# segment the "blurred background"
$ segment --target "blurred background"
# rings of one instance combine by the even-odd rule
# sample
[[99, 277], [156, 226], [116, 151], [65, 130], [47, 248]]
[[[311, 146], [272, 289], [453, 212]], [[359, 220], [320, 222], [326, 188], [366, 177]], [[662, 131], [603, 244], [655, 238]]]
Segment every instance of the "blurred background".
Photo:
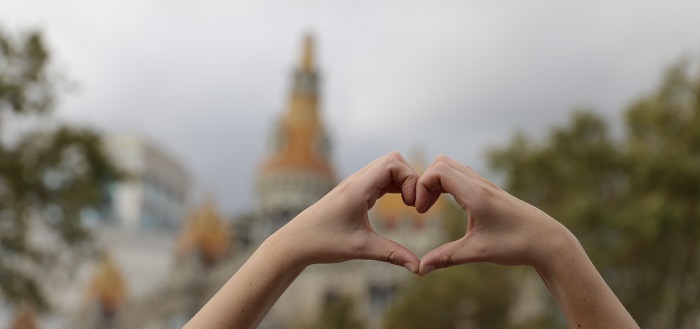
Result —
[[[259, 243], [350, 174], [393, 149], [402, 152], [420, 173], [440, 153], [468, 164], [510, 192], [544, 210], [571, 229], [622, 302], [643, 328], [700, 328], [700, 76], [700, 3], [692, 1], [590, 1], [575, 4], [546, 0], [520, 2], [450, 1], [435, 3], [419, 1], [89, 1], [3, 0], [0, 4], [0, 328], [180, 328], [242, 264]], [[289, 289], [259, 327], [265, 328], [566, 328], [565, 321], [533, 269], [482, 264], [456, 267], [420, 279], [383, 264], [357, 261], [309, 268]], [[446, 196], [425, 216], [403, 205], [399, 197], [386, 196], [372, 209], [371, 222], [379, 232], [406, 245], [418, 255], [464, 234], [468, 217]]]

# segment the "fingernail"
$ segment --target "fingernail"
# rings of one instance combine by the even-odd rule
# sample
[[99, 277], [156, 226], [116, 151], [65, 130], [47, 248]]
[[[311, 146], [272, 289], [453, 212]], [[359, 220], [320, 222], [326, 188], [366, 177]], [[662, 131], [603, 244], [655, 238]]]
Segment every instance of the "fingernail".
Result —
[[406, 263], [402, 265], [409, 271], [413, 273], [417, 273], [416, 268], [416, 266], [411, 263]]
[[423, 274], [421, 275], [426, 275], [432, 272], [436, 269], [435, 266], [431, 265], [430, 265], [423, 267]]

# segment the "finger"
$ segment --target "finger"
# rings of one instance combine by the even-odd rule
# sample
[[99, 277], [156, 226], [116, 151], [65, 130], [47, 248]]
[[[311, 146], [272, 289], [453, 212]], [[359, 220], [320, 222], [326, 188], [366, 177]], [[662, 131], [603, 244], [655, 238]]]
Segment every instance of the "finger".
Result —
[[[424, 213], [431, 209], [432, 207], [437, 201], [441, 195], [441, 194], [445, 192], [441, 188], [437, 190], [430, 192], [428, 206], [426, 207], [421, 211], [418, 212], [423, 213]], [[417, 206], [416, 209], [418, 209]]]
[[396, 193], [401, 192], [404, 203], [410, 206], [414, 205], [415, 201], [416, 186], [419, 176], [410, 166], [402, 156], [397, 152], [392, 152], [383, 158], [373, 166], [372, 179], [370, 183], [373, 189], [378, 190], [377, 197], [387, 193]]
[[432, 166], [438, 163], [442, 162], [447, 164], [471, 178], [475, 179], [479, 176], [472, 170], [466, 170], [470, 167], [449, 157], [445, 155], [440, 155], [436, 157], [431, 165]]
[[396, 159], [402, 164], [398, 167], [402, 170], [397, 170], [391, 174], [396, 185], [400, 186], [401, 188], [400, 192], [404, 203], [409, 206], [413, 206], [415, 203], [415, 194], [416, 186], [419, 176], [403, 156], [399, 153], [395, 151]]
[[436, 198], [434, 194], [446, 192], [452, 194], [457, 202], [463, 209], [467, 210], [467, 205], [472, 203], [472, 199], [477, 197], [480, 189], [478, 182], [443, 162], [438, 162], [432, 166], [419, 178], [416, 189], [416, 208], [419, 212], [423, 212], [427, 211]]
[[467, 176], [475, 180], [494, 186], [497, 186], [477, 173], [469, 166], [444, 155], [439, 155], [433, 162], [433, 164], [441, 162], [447, 163], [450, 166]]
[[421, 182], [425, 179], [426, 173], [429, 173], [433, 168], [436, 163], [435, 159], [426, 170], [419, 178], [416, 188], [416, 195], [415, 208], [418, 212], [423, 213], [427, 212], [437, 200], [442, 193], [444, 192], [440, 184], [434, 184], [427, 186]]
[[[445, 192], [440, 185], [435, 190], [429, 191], [428, 195], [419, 197], [421, 200], [425, 199], [429, 200], [426, 207], [425, 202], [420, 202], [421, 206], [418, 208], [418, 202], [416, 202], [416, 210], [422, 213], [426, 212], [436, 203], [439, 198], [441, 194]], [[444, 155], [438, 155], [428, 167], [424, 173], [430, 171], [436, 164], [441, 163], [447, 163], [448, 165], [453, 162], [456, 166], [456, 161]], [[421, 191], [417, 189], [417, 193], [425, 193], [425, 190]]]
[[421, 258], [418, 274], [421, 276], [425, 275], [437, 269], [445, 268], [467, 263], [485, 261], [487, 258], [483, 248], [477, 243], [478, 239], [472, 236], [466, 236], [458, 240], [447, 243], [431, 251]]
[[364, 246], [361, 252], [360, 258], [385, 262], [404, 267], [412, 273], [417, 274], [419, 269], [420, 261], [415, 254], [397, 242], [384, 238], [373, 232], [369, 235], [367, 243]]

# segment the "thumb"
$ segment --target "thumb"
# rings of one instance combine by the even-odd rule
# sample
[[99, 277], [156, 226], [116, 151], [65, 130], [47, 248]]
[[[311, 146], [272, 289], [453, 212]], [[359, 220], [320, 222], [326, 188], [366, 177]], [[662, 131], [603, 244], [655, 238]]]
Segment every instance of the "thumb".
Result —
[[384, 238], [373, 232], [369, 235], [369, 239], [361, 255], [361, 258], [385, 262], [404, 267], [412, 273], [417, 274], [419, 269], [420, 261], [415, 254], [397, 242]]
[[479, 247], [478, 240], [473, 237], [467, 236], [462, 238], [445, 244], [429, 252], [421, 258], [418, 274], [423, 276], [437, 269], [445, 268], [466, 263], [477, 262], [485, 260], [485, 255], [483, 247]]

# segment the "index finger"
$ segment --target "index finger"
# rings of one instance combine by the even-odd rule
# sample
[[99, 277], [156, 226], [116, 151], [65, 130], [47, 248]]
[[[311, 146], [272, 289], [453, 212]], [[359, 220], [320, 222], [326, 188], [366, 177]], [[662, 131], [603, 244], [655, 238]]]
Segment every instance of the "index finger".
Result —
[[465, 164], [451, 158], [445, 155], [440, 155], [435, 158], [435, 160], [431, 163], [431, 167], [432, 166], [440, 162], [446, 163], [453, 168], [467, 176], [475, 180], [495, 186], [495, 185], [475, 172], [471, 167]]
[[369, 184], [369, 188], [375, 191], [377, 198], [386, 193], [401, 193], [405, 204], [411, 206], [415, 203], [416, 195], [416, 186], [419, 176], [398, 152], [393, 152], [374, 162], [371, 168], [366, 174], [370, 175]]
[[437, 162], [427, 169], [425, 173], [419, 178], [416, 189], [416, 209], [421, 212], [427, 211], [435, 198], [432, 196], [436, 193], [447, 193], [451, 194], [462, 208], [466, 210], [469, 204], [472, 204], [472, 200], [478, 193], [479, 184], [476, 180], [468, 176], [444, 162]]

